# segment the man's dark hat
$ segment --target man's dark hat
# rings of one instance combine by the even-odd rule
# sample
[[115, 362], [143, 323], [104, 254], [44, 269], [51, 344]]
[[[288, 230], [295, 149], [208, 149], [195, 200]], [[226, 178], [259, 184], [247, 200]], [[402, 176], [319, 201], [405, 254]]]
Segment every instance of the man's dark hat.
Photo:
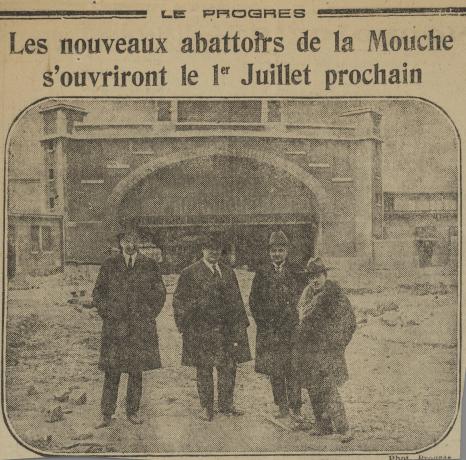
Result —
[[288, 247], [289, 245], [289, 240], [285, 233], [283, 231], [279, 230], [280, 231], [272, 232], [272, 233], [269, 240], [269, 247], [276, 246], [281, 246]]
[[130, 225], [123, 225], [125, 226], [120, 226], [116, 232], [115, 236], [118, 242], [120, 242], [123, 237], [127, 235], [133, 234], [134, 235], [139, 239], [141, 239], [143, 234], [140, 228], [136, 226]]
[[224, 241], [223, 234], [220, 232], [208, 232], [202, 239], [202, 248], [205, 249], [223, 249], [224, 245]]
[[308, 262], [306, 268], [306, 270], [310, 277], [316, 277], [323, 273], [326, 274], [329, 269], [323, 262], [320, 257], [316, 257], [318, 258], [311, 258]]

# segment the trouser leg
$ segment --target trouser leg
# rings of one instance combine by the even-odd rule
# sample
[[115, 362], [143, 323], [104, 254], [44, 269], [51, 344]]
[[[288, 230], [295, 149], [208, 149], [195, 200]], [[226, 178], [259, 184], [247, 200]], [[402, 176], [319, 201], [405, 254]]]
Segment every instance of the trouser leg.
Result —
[[110, 416], [115, 413], [118, 395], [118, 390], [120, 379], [121, 373], [115, 370], [105, 371], [105, 375], [101, 403], [101, 411], [104, 416]]
[[275, 404], [279, 406], [281, 410], [282, 409], [288, 409], [288, 403], [286, 385], [286, 377], [283, 375], [271, 375], [270, 380]]
[[308, 389], [311, 404], [315, 419], [316, 427], [324, 433], [332, 433], [333, 429], [330, 417], [326, 410], [328, 403], [328, 391], [321, 389]]
[[234, 391], [236, 375], [236, 363], [232, 361], [224, 366], [217, 367], [218, 396], [218, 403], [220, 411], [225, 411], [233, 407], [233, 403]]
[[301, 387], [298, 379], [294, 372], [288, 371], [286, 378], [286, 387], [288, 402], [289, 407], [295, 412], [299, 412], [302, 404], [301, 391]]
[[136, 372], [134, 373], [129, 373], [128, 378], [127, 391], [126, 406], [127, 414], [130, 415], [136, 414], [139, 410], [142, 393], [142, 372]]
[[214, 390], [213, 371], [213, 367], [197, 367], [197, 386], [201, 407], [209, 409], [213, 409], [214, 399]]
[[346, 433], [349, 429], [349, 425], [347, 419], [345, 408], [337, 387], [334, 385], [328, 390], [327, 405], [326, 410], [332, 420], [334, 429], [336, 433], [342, 434]]
[[308, 389], [309, 396], [314, 416], [317, 422], [321, 420], [324, 414], [325, 409], [324, 408], [324, 403], [323, 399], [322, 394], [312, 389]]

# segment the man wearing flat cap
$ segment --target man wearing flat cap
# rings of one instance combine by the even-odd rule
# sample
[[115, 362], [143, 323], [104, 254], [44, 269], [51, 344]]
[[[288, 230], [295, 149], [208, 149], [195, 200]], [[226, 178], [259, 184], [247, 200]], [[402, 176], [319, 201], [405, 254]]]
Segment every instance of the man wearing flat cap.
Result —
[[300, 418], [301, 398], [301, 390], [291, 364], [292, 352], [298, 319], [297, 303], [304, 286], [303, 270], [288, 261], [289, 240], [282, 230], [270, 234], [269, 247], [270, 262], [258, 269], [253, 280], [249, 301], [251, 312], [257, 326], [255, 372], [267, 374], [270, 378], [274, 401], [280, 411], [275, 417], [280, 418], [288, 417], [290, 408], [293, 416]]
[[213, 368], [217, 368], [218, 408], [220, 413], [230, 417], [243, 414], [233, 406], [233, 399], [237, 364], [251, 360], [247, 331], [249, 323], [235, 273], [232, 268], [220, 262], [223, 244], [221, 233], [211, 233], [203, 239], [202, 248], [203, 258], [182, 270], [174, 295], [173, 305], [175, 321], [183, 340], [182, 365], [197, 367], [197, 387], [201, 406], [205, 412], [205, 419], [212, 422], [214, 415], [214, 391]]
[[119, 233], [118, 239], [121, 252], [106, 259], [100, 269], [93, 292], [93, 301], [103, 321], [99, 368], [105, 372], [105, 376], [101, 403], [102, 421], [96, 428], [101, 428], [110, 425], [116, 406], [121, 373], [128, 373], [128, 379], [126, 399], [126, 412], [128, 420], [135, 425], [143, 422], [138, 414], [142, 391], [142, 375], [143, 371], [161, 368], [156, 322], [156, 318], [165, 303], [166, 291], [156, 262], [138, 252], [139, 233], [131, 229]]
[[298, 305], [300, 321], [296, 346], [294, 350], [293, 363], [299, 377], [301, 387], [308, 390], [315, 419], [315, 427], [310, 433], [314, 435], [338, 434], [346, 436], [352, 436], [348, 432], [349, 428], [344, 405], [337, 388], [348, 380], [348, 372], [345, 357], [345, 348], [349, 343], [356, 328], [355, 316], [350, 302], [338, 283], [327, 279], [327, 268], [320, 258], [308, 261], [307, 268], [309, 282], [300, 299]]

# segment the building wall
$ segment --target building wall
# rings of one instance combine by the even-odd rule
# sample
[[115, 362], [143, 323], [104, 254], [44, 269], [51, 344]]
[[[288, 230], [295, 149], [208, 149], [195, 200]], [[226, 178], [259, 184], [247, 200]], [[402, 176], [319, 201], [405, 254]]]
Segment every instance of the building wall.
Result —
[[[319, 189], [320, 199], [311, 185], [303, 192], [305, 180], [295, 186], [292, 193], [279, 189], [275, 199], [265, 195], [238, 205], [248, 214], [277, 213], [311, 214], [312, 235], [319, 235], [319, 254], [337, 257], [372, 257], [373, 237], [380, 237], [382, 214], [375, 207], [381, 193], [381, 155], [378, 123], [381, 116], [370, 110], [360, 110], [340, 116], [333, 111], [313, 104], [294, 101], [169, 101], [157, 100], [132, 104], [128, 101], [127, 112], [103, 114], [101, 108], [96, 108], [97, 116], [64, 102], [41, 108], [43, 136], [34, 141], [41, 149], [42, 196], [40, 202], [47, 213], [63, 216], [66, 240], [65, 260], [88, 262], [100, 262], [106, 254], [112, 237], [106, 222], [116, 209], [123, 218], [129, 209], [135, 215], [174, 213], [186, 212], [182, 196], [174, 206], [169, 205], [180, 190], [189, 196], [189, 187], [171, 182], [168, 168], [150, 172], [159, 179], [155, 183], [142, 175], [139, 183], [134, 182], [117, 203], [110, 203], [109, 198], [134, 171], [149, 169], [156, 159], [171, 158], [189, 165], [190, 158], [202, 155], [213, 161], [217, 158], [249, 157], [246, 163], [260, 171], [256, 177], [264, 178], [265, 164], [272, 159], [286, 160], [275, 164], [276, 177], [271, 173], [263, 183], [270, 191], [276, 188], [280, 176], [290, 174], [292, 169], [312, 179], [306, 181]], [[233, 214], [230, 201], [237, 202], [237, 197], [224, 190], [214, 207], [205, 211], [215, 214]], [[246, 196], [258, 197], [257, 183], [244, 184]], [[332, 113], [332, 125], [308, 121], [324, 115], [328, 119]], [[26, 212], [22, 198], [18, 198], [18, 213]], [[136, 123], [128, 114], [133, 110], [138, 119]], [[20, 196], [14, 189], [11, 195]], [[354, 108], [354, 104], [348, 103], [348, 108]], [[203, 193], [200, 187], [195, 193]]]
[[41, 179], [24, 180], [18, 180], [15, 178], [9, 180], [8, 187], [8, 209], [10, 213], [35, 213], [39, 214], [42, 210], [43, 206], [42, 205], [45, 198], [44, 187], [43, 183]]
[[62, 222], [61, 218], [27, 215], [10, 215], [8, 223], [9, 233], [9, 239], [12, 244], [15, 257], [16, 275], [47, 275], [63, 269], [63, 256], [62, 249], [63, 245], [62, 236]]
[[[371, 170], [361, 166], [370, 156], [375, 143], [370, 142], [305, 139], [230, 137], [205, 137], [197, 138], [118, 139], [67, 141], [65, 147], [68, 169], [66, 185], [68, 217], [72, 227], [67, 226], [70, 235], [66, 258], [77, 259], [85, 251], [95, 256], [102, 252], [102, 236], [105, 232], [100, 229], [94, 232], [89, 232], [89, 225], [94, 229], [102, 226], [108, 211], [107, 199], [116, 185], [126, 176], [139, 167], [156, 158], [174, 155], [189, 155], [201, 151], [213, 157], [240, 156], [246, 151], [252, 151], [258, 156], [277, 156], [298, 165], [318, 180], [329, 196], [330, 209], [326, 209], [322, 223], [325, 245], [329, 254], [344, 257], [357, 255], [357, 246], [371, 252], [370, 243], [372, 223], [366, 212], [372, 206], [371, 197], [372, 189]], [[128, 199], [132, 204], [134, 213], [147, 213], [150, 202], [171, 200], [169, 190], [158, 193], [156, 185], [147, 183], [128, 192]], [[278, 197], [275, 203], [265, 198], [254, 212], [290, 212], [290, 207], [284, 197]], [[157, 172], [158, 176], [170, 181], [170, 172], [168, 168]], [[256, 196], [252, 184], [245, 184], [245, 195]], [[317, 213], [311, 206], [303, 204], [302, 212]], [[88, 248], [84, 250], [81, 244], [73, 244], [75, 237], [81, 242], [86, 241]], [[296, 202], [291, 208], [291, 212], [297, 212], [302, 204]], [[253, 168], [262, 168], [261, 164], [248, 160]], [[215, 213], [230, 213], [231, 209], [217, 209]], [[359, 228], [354, 219], [359, 208]], [[134, 194], [143, 193], [143, 199], [138, 201]], [[269, 185], [273, 185], [274, 179], [272, 174], [269, 178]], [[164, 203], [160, 202], [157, 209], [164, 209]], [[224, 203], [228, 202], [228, 193], [225, 192]], [[357, 243], [356, 236], [357, 230], [360, 236]], [[280, 170], [277, 175], [285, 173]]]
[[[457, 252], [456, 248], [457, 242], [458, 221], [455, 214], [446, 215], [412, 214], [410, 215], [403, 215], [387, 216], [385, 220], [385, 239], [398, 241], [401, 240], [407, 240], [412, 241], [415, 246], [417, 241], [421, 241], [426, 230], [432, 237], [434, 246], [432, 256], [431, 265], [445, 265], [451, 262], [455, 264]], [[417, 257], [419, 263], [419, 253]]]
[[[385, 208], [384, 229], [384, 240], [396, 243], [403, 241], [410, 244], [411, 250], [400, 254], [400, 257], [414, 258], [415, 265], [443, 265], [457, 263], [458, 226], [457, 209], [457, 193], [396, 193], [386, 192], [384, 199]], [[426, 259], [421, 252], [425, 251], [425, 246], [429, 246], [428, 252], [432, 252]]]

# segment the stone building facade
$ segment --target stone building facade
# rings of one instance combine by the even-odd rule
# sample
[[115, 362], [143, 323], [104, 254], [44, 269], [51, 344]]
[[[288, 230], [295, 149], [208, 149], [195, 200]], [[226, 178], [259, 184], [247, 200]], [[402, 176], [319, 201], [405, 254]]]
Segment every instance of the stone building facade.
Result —
[[[383, 224], [381, 115], [370, 108], [339, 113], [339, 123], [325, 124], [316, 122], [296, 123], [289, 114], [303, 107], [307, 101], [238, 99], [224, 100], [207, 99], [206, 100], [145, 100], [142, 106], [150, 116], [147, 122], [85, 122], [91, 110], [67, 103], [47, 101], [40, 106], [43, 133], [38, 139], [43, 157], [43, 193], [36, 196], [44, 202], [41, 216], [59, 221], [62, 234], [53, 239], [61, 248], [63, 262], [100, 263], [112, 244], [111, 235], [128, 222], [140, 226], [153, 244], [161, 249], [174, 270], [191, 260], [190, 248], [206, 228], [222, 228], [227, 236], [229, 255], [237, 265], [255, 266], [266, 248], [267, 235], [274, 229], [282, 228], [293, 240], [292, 257], [301, 261], [318, 254], [328, 258], [347, 258], [369, 261], [374, 259], [374, 241], [382, 238]], [[21, 210], [13, 203], [15, 194], [10, 181], [10, 222]]]
[[384, 240], [379, 241], [378, 260], [381, 264], [414, 266], [423, 267], [433, 266], [456, 265], [458, 256], [458, 197], [456, 192], [425, 192], [419, 193], [397, 192], [384, 192]]

